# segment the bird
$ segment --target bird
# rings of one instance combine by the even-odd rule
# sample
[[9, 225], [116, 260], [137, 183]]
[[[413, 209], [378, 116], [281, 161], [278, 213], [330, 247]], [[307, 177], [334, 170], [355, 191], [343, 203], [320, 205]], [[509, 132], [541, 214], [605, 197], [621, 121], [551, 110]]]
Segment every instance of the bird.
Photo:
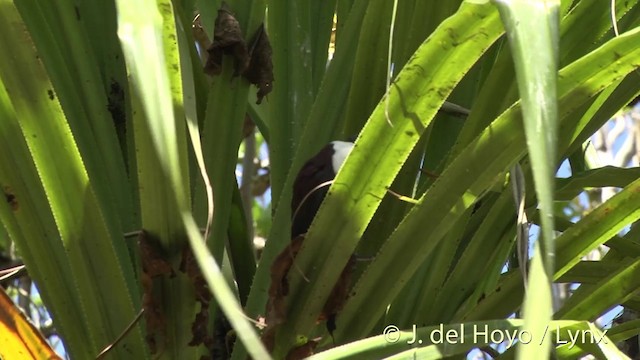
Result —
[[321, 149], [317, 154], [309, 159], [302, 167], [297, 175], [293, 185], [291, 208], [292, 219], [291, 234], [291, 238], [294, 239], [307, 232], [318, 210], [328, 191], [329, 186], [348, 155], [354, 146], [353, 142], [343, 141], [332, 141]]
[[[305, 163], [299, 172], [294, 182], [291, 206], [292, 216], [292, 246], [299, 248], [299, 243], [303, 240], [325, 197], [331, 184], [345, 160], [353, 148], [354, 143], [349, 141], [332, 141], [324, 147], [314, 156]], [[336, 315], [342, 308], [347, 298], [351, 282], [351, 277], [355, 264], [355, 256], [352, 255], [342, 272], [320, 314], [318, 320], [321, 321], [326, 320], [327, 331], [332, 335], [336, 327]]]
[[[291, 241], [275, 258], [270, 269], [271, 283], [268, 292], [268, 298], [266, 308], [266, 321], [267, 327], [263, 333], [262, 340], [267, 349], [272, 349], [275, 341], [275, 329], [287, 319], [287, 312], [285, 299], [289, 294], [289, 287], [288, 274], [292, 270], [295, 258], [300, 250], [306, 234], [328, 191], [330, 185], [350, 152], [354, 146], [353, 142], [345, 141], [333, 141], [325, 146], [304, 164], [294, 180], [291, 207], [292, 214]], [[336, 315], [342, 308], [347, 298], [351, 283], [351, 277], [355, 264], [355, 257], [352, 255], [333, 288], [317, 320], [318, 322], [326, 321], [326, 327], [329, 333], [333, 338], [333, 332], [336, 328]], [[311, 345], [312, 341], [305, 345]]]

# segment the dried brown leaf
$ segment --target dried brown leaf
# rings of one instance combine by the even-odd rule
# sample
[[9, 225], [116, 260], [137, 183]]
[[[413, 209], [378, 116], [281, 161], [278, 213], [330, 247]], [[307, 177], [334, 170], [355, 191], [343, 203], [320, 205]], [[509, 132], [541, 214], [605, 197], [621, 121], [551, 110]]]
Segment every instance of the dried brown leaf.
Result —
[[142, 229], [138, 238], [138, 242], [142, 266], [142, 270], [140, 277], [143, 292], [142, 301], [142, 305], [147, 332], [145, 339], [152, 355], [158, 352], [158, 346], [164, 347], [164, 341], [166, 338], [166, 324], [165, 317], [159, 302], [155, 299], [153, 291], [154, 287], [154, 278], [165, 276], [173, 277], [175, 274], [171, 265], [167, 260], [167, 256], [163, 252], [159, 241]]
[[253, 36], [250, 42], [250, 62], [246, 70], [243, 75], [248, 81], [258, 87], [257, 98], [256, 104], [260, 104], [263, 98], [272, 91], [272, 84], [274, 80], [272, 58], [272, 49], [263, 23], [261, 25]]
[[[266, 311], [266, 317], [267, 330], [263, 333], [262, 340], [266, 347], [271, 351], [274, 341], [275, 331], [276, 327], [286, 321], [286, 315], [285, 298], [289, 292], [289, 285], [287, 277], [293, 265], [295, 258], [299, 252], [304, 239], [304, 235], [299, 235], [276, 257], [271, 267], [271, 283], [268, 294], [269, 294]], [[353, 254], [345, 266], [322, 310], [318, 317], [317, 321], [327, 321], [327, 329], [331, 335], [336, 328], [336, 316], [343, 307], [348, 297], [351, 286], [351, 280], [355, 265], [355, 258]]]
[[162, 249], [158, 240], [154, 238], [148, 233], [146, 231], [142, 230], [139, 235], [138, 242], [143, 271], [152, 278], [163, 275], [175, 276], [175, 273], [170, 263], [167, 259], [167, 256]]
[[250, 62], [248, 50], [239, 24], [234, 15], [230, 10], [226, 3], [223, 2], [216, 18], [214, 30], [214, 38], [212, 44], [207, 50], [209, 55], [203, 71], [211, 76], [220, 74], [222, 69], [222, 59], [223, 55], [229, 55], [233, 57], [235, 69], [235, 76], [242, 74], [247, 68]]
[[158, 344], [166, 334], [166, 323], [163, 311], [153, 295], [153, 280], [146, 272], [142, 272], [140, 276], [143, 291], [142, 302], [142, 307], [144, 310], [144, 314], [143, 314], [146, 326], [146, 331], [145, 340], [150, 350], [150, 354], [156, 354], [158, 351]]
[[203, 71], [207, 74], [211, 76], [218, 75], [222, 72], [222, 56], [223, 54], [221, 50], [210, 47], [206, 50], [209, 53]]
[[201, 344], [205, 344], [209, 348], [213, 343], [213, 339], [208, 330], [209, 316], [209, 312], [208, 308], [202, 307], [200, 312], [196, 316], [191, 328], [193, 337], [191, 341], [187, 344], [190, 346], [197, 346]]
[[196, 316], [191, 327], [193, 337], [188, 345], [193, 346], [197, 346], [204, 344], [210, 352], [214, 353], [214, 340], [208, 329], [209, 321], [209, 305], [212, 295], [191, 248], [188, 244], [185, 244], [182, 253], [182, 258], [180, 266], [180, 270], [185, 273], [192, 284], [194, 288], [195, 300], [201, 303], [201, 310]]
[[208, 305], [212, 297], [210, 290], [192, 251], [190, 246], [187, 243], [183, 249], [180, 270], [185, 273], [193, 285], [197, 301], [201, 303], [203, 307]]
[[286, 320], [285, 297], [289, 291], [289, 285], [287, 276], [295, 258], [301, 247], [304, 237], [301, 235], [296, 238], [275, 258], [270, 270], [271, 274], [271, 284], [268, 293], [268, 298], [266, 308], [266, 314], [263, 320], [267, 326], [262, 336], [262, 341], [268, 351], [272, 351], [275, 340], [275, 334], [277, 326]]
[[271, 284], [268, 292], [269, 296], [267, 303], [266, 320], [267, 325], [271, 327], [284, 322], [286, 318], [285, 301], [285, 297], [289, 291], [289, 285], [287, 276], [295, 258], [301, 247], [305, 236], [301, 235], [294, 239], [275, 259], [271, 267]]
[[319, 316], [318, 321], [327, 320], [327, 330], [332, 336], [336, 326], [335, 322], [337, 313], [343, 308], [349, 295], [349, 292], [351, 288], [351, 280], [354, 270], [356, 261], [354, 256], [352, 255], [337, 281]]

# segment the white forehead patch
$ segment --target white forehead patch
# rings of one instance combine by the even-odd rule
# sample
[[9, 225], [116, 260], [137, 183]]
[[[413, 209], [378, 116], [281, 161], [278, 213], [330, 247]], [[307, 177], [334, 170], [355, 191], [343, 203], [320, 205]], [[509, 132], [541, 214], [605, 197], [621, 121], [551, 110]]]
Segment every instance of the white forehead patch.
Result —
[[333, 145], [334, 153], [332, 157], [332, 165], [334, 173], [338, 174], [337, 173], [343, 163], [353, 147], [353, 143], [349, 142], [339, 141], [333, 141], [331, 144]]

